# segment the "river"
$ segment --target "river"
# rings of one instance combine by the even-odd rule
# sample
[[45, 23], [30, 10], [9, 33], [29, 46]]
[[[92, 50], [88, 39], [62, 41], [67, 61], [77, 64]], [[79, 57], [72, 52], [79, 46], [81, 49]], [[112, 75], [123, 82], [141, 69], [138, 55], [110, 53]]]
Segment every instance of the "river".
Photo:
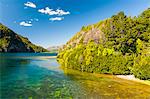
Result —
[[85, 73], [73, 70], [66, 69], [66, 70], [60, 68], [59, 64], [57, 63], [56, 58], [51, 56], [56, 56], [56, 54], [51, 53], [1, 53], [0, 56], [0, 99], [114, 99], [118, 98], [125, 99], [125, 98], [132, 99], [150, 99], [150, 86], [148, 85], [137, 82], [130, 81], [118, 78], [115, 76], [110, 75], [98, 74]]

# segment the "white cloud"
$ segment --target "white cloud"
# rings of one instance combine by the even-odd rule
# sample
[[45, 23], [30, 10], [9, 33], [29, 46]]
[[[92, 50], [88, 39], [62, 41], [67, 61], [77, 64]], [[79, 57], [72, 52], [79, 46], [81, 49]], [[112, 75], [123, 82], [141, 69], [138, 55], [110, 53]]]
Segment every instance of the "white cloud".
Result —
[[30, 21], [39, 21], [39, 19], [37, 18], [32, 18], [34, 19], [30, 19]]
[[66, 12], [62, 10], [58, 9], [56, 11], [58, 15], [62, 16], [63, 15], [67, 15], [71, 13], [68, 11]]
[[27, 7], [24, 7], [24, 9], [27, 9]]
[[57, 16], [67, 15], [71, 13], [69, 11], [65, 12], [64, 10], [57, 9], [56, 11], [52, 9], [51, 9], [48, 7], [44, 8], [46, 9], [39, 9], [38, 12], [50, 15], [59, 15]]
[[39, 9], [38, 12], [46, 14], [52, 15], [56, 14], [54, 10], [53, 12], [53, 9], [51, 9], [48, 7], [44, 8], [46, 9]]
[[30, 24], [31, 24], [31, 21], [27, 22]]
[[39, 21], [39, 19], [35, 18], [35, 21]]
[[23, 21], [19, 23], [21, 24], [19, 25], [28, 27], [32, 26], [32, 25], [31, 21], [27, 22]]
[[26, 2], [28, 3], [24, 3], [25, 6], [33, 8], [36, 8], [36, 5], [35, 4], [31, 2]]
[[64, 19], [64, 17], [56, 17], [54, 18], [49, 18], [49, 20], [54, 21], [60, 21]]

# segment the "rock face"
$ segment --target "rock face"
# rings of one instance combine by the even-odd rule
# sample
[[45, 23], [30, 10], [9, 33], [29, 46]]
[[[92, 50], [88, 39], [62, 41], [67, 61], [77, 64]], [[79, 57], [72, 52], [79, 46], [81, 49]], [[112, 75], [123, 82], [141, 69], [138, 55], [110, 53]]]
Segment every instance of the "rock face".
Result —
[[85, 27], [84, 25], [81, 30], [82, 31], [80, 31], [73, 36], [63, 47], [62, 49], [68, 48], [69, 47], [73, 48], [79, 44], [80, 43], [82, 43], [86, 45], [90, 40], [94, 40], [95, 43], [99, 44], [101, 39], [101, 41], [105, 41], [105, 35], [102, 30], [102, 29], [105, 25], [106, 22], [104, 21], [100, 21], [102, 22], [99, 22], [95, 24], [90, 25]]
[[29, 38], [24, 37], [20, 35], [19, 35], [8, 28], [0, 23], [0, 52], [43, 52], [47, 51], [47, 50], [39, 46], [37, 46], [31, 43], [28, 39]]

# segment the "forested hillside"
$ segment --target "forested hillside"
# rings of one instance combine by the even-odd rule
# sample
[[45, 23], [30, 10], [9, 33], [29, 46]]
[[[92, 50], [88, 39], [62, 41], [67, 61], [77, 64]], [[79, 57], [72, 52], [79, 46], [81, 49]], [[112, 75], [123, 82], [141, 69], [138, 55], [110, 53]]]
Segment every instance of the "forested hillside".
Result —
[[47, 51], [47, 50], [39, 46], [35, 46], [37, 45], [31, 43], [28, 39], [29, 38], [24, 37], [20, 35], [19, 35], [8, 28], [0, 23], [0, 52], [43, 52]]
[[112, 74], [134, 74], [136, 78], [145, 79], [150, 79], [150, 8], [149, 8], [139, 15], [140, 16], [134, 17], [127, 16], [123, 13], [125, 12], [120, 12], [116, 15], [113, 15], [111, 18], [104, 20], [92, 25], [82, 27], [81, 31], [77, 33], [74, 37], [69, 40], [65, 46], [61, 49], [60, 48], [59, 54], [57, 58], [58, 62], [65, 68], [69, 68], [87, 72], [103, 73]]

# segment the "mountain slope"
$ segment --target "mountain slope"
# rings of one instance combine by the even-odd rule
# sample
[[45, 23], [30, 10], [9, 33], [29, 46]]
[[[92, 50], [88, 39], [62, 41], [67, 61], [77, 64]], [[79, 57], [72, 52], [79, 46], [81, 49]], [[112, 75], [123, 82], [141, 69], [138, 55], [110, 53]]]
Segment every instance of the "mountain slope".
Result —
[[29, 38], [24, 37], [20, 35], [19, 35], [8, 28], [2, 24], [0, 22], [0, 52], [43, 52], [47, 51], [47, 50], [39, 46], [37, 46], [31, 43], [28, 39]]
[[116, 15], [114, 15], [110, 18], [88, 26], [83, 26], [81, 30], [77, 33], [64, 45], [63, 49], [72, 48], [73, 48], [81, 43], [83, 43], [85, 46], [89, 41], [93, 40], [96, 44], [101, 44], [105, 46], [106, 47], [113, 47], [116, 51], [120, 51], [124, 53], [135, 52], [136, 50], [135, 44], [137, 39], [143, 40], [144, 42], [148, 42], [150, 35], [149, 37], [150, 25], [150, 8], [146, 10], [143, 13], [137, 17], [131, 18], [132, 17], [128, 17], [122, 12], [121, 12]]
[[59, 50], [59, 53], [57, 57], [58, 62], [65, 68], [75, 69], [77, 70], [89, 72], [116, 74], [125, 74], [125, 75], [129, 74], [133, 74], [137, 77], [141, 79], [150, 79], [150, 25], [150, 7], [137, 17], [130, 17], [126, 16], [123, 12], [119, 12], [118, 14], [114, 15], [110, 18], [103, 21], [101, 21], [95, 24], [84, 27], [82, 27], [81, 31], [76, 34], [63, 46], [64, 47]]

